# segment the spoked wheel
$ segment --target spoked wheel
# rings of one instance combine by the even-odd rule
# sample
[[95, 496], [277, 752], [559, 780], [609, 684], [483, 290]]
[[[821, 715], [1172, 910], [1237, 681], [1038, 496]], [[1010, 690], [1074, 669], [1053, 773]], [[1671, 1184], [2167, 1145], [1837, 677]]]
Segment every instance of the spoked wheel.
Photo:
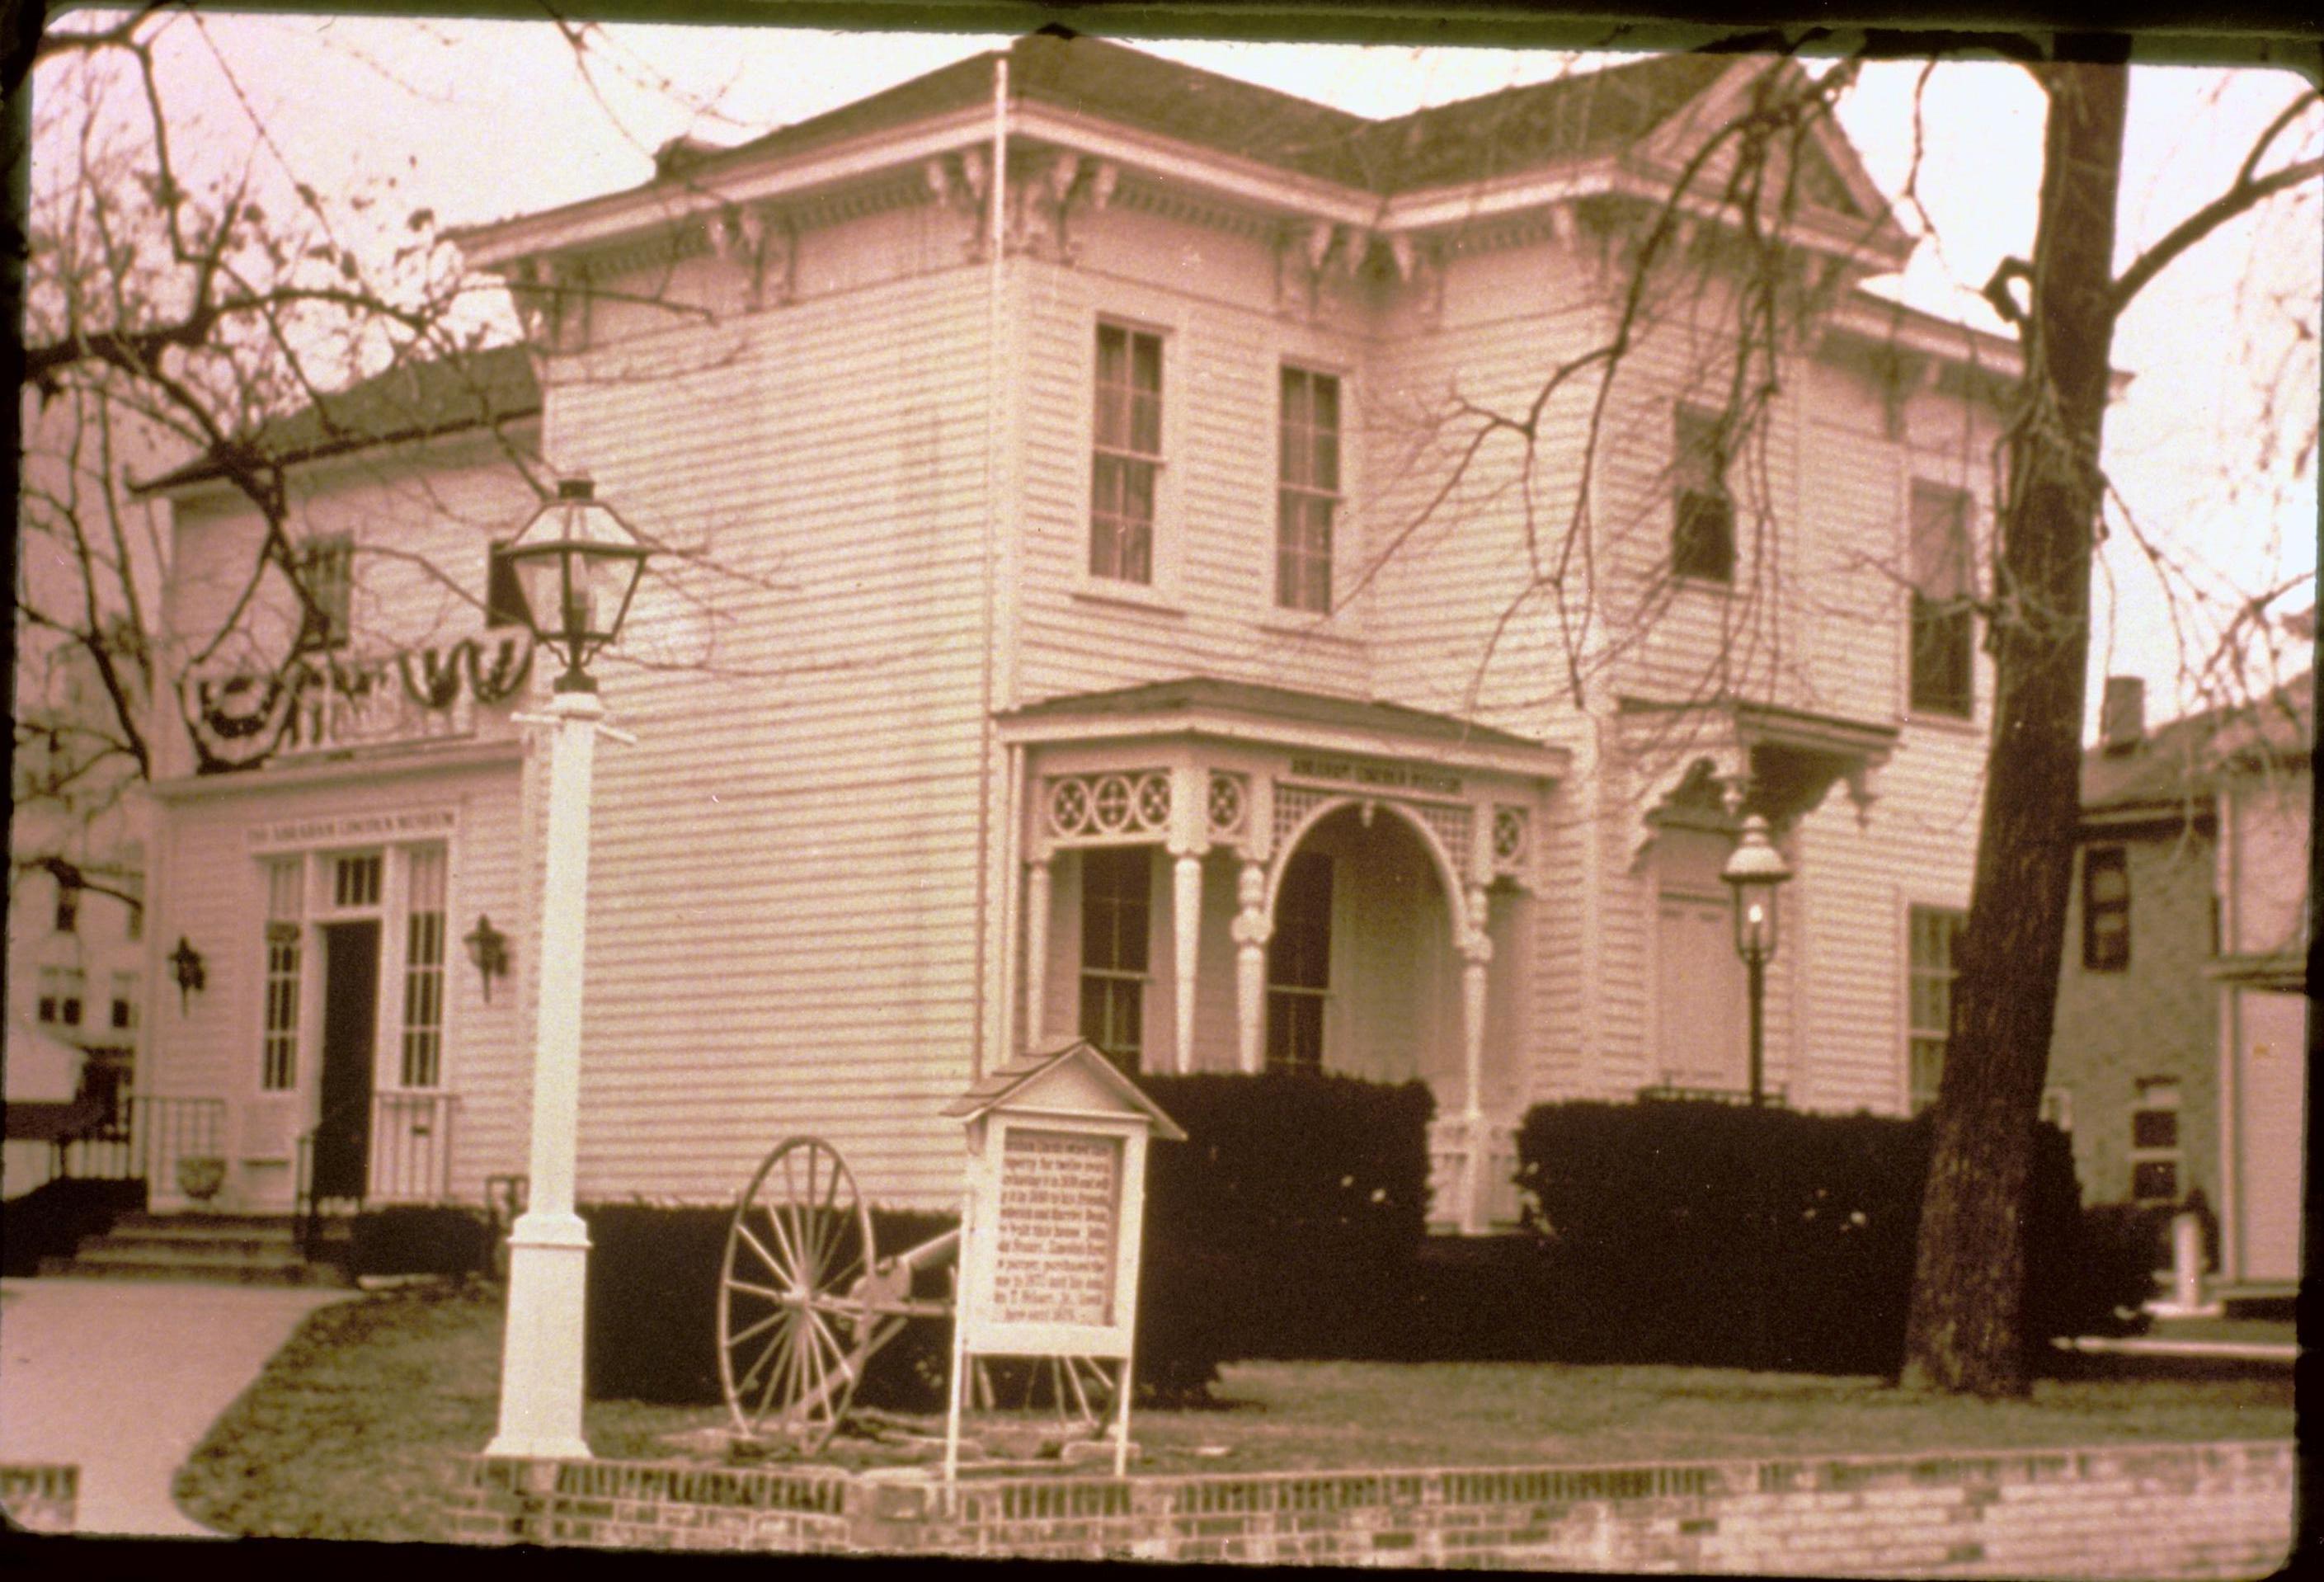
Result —
[[762, 1163], [736, 1206], [723, 1261], [718, 1318], [721, 1382], [738, 1431], [750, 1438], [785, 1438], [801, 1453], [815, 1451], [830, 1438], [849, 1404], [863, 1364], [877, 1346], [874, 1318], [860, 1289], [877, 1261], [870, 1217], [851, 1173], [836, 1151], [818, 1139], [798, 1138], [783, 1143]]

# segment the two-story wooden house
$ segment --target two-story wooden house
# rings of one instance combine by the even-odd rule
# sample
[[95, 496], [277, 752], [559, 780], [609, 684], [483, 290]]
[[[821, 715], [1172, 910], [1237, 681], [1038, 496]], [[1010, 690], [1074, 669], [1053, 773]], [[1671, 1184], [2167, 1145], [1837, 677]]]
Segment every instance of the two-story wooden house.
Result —
[[[727, 151], [674, 145], [643, 187], [469, 233], [471, 261], [506, 277], [525, 316], [538, 383], [488, 372], [456, 402], [325, 445], [296, 467], [301, 562], [330, 609], [300, 689], [237, 680], [226, 649], [189, 680], [218, 773], [187, 751], [161, 785], [153, 949], [198, 948], [208, 986], [157, 999], [153, 1091], [222, 1106], [235, 1202], [288, 1207], [302, 1170], [337, 1194], [475, 1196], [523, 1162], [541, 762], [513, 710], [533, 689], [488, 563], [536, 506], [512, 454], [579, 474], [661, 550], [601, 680], [614, 721], [637, 737], [597, 755], [578, 1166], [583, 1197], [720, 1199], [786, 1134], [829, 1138], [879, 1201], [948, 1203], [959, 1165], [943, 1101], [1031, 1041], [1076, 1031], [1147, 1070], [1317, 1067], [1435, 1089], [1438, 1221], [1475, 1229], [1511, 1214], [1510, 1128], [1537, 1101], [1744, 1087], [1743, 980], [1719, 873], [1737, 829], [1729, 790], [1771, 819], [1794, 870], [1768, 998], [1768, 1079], [1795, 1106], [1900, 1111], [1942, 1050], [1951, 927], [1968, 896], [1988, 681], [1966, 607], [1988, 513], [1993, 389], [2013, 350], [1863, 291], [1910, 250], [1843, 138], [1812, 117], [1786, 157], [1794, 199], [1764, 411], [1738, 439], [1729, 396], [1732, 210], [1692, 188], [1670, 212], [1663, 288], [1627, 316], [1625, 286], [1693, 149], [1748, 105], [1771, 62], [1663, 57], [1377, 122], [1094, 42], [1035, 36]], [[179, 476], [172, 618], [182, 643], [223, 620], [249, 570], [254, 519], [198, 471]], [[298, 631], [278, 602], [241, 615], [246, 660], [284, 652]], [[506, 976], [484, 972], [478, 933], [509, 940]]]

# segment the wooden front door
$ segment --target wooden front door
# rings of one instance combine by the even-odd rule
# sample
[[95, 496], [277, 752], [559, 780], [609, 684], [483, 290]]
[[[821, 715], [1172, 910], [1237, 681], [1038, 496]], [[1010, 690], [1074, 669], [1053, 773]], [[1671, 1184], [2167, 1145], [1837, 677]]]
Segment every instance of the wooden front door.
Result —
[[374, 1054], [381, 925], [375, 921], [323, 924], [324, 992], [319, 1106], [312, 1166], [312, 1194], [317, 1199], [361, 1198], [366, 1187]]

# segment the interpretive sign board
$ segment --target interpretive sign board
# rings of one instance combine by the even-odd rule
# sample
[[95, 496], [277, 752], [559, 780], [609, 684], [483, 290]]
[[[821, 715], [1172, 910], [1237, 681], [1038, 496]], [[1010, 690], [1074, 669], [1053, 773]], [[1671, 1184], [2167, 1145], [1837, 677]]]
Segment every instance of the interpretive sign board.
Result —
[[1141, 1244], [1146, 1149], [1151, 1137], [1182, 1141], [1184, 1133], [1092, 1044], [1077, 1041], [1017, 1059], [990, 1074], [945, 1111], [965, 1122], [967, 1150], [949, 1443], [956, 1448], [959, 1407], [970, 1360], [978, 1355], [1104, 1359], [1117, 1363], [1117, 1461], [1126, 1453], [1126, 1421]]

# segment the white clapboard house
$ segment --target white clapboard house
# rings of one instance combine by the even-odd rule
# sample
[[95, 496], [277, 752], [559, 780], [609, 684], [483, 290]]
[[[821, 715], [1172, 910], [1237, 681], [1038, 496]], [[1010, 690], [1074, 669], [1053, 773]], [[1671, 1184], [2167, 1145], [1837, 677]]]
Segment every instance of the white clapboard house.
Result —
[[[301, 1198], [472, 1201], [524, 1167], [545, 744], [518, 716], [548, 688], [491, 562], [555, 475], [577, 474], [660, 549], [619, 648], [596, 664], [612, 719], [637, 740], [598, 748], [587, 923], [578, 1178], [582, 1198], [727, 1198], [776, 1141], [810, 1132], [838, 1146], [874, 1201], [939, 1207], [958, 1191], [961, 1140], [943, 1105], [1019, 1050], [1077, 1032], [1148, 1072], [1305, 1066], [1434, 1089], [1435, 1221], [1477, 1230], [1513, 1217], [1512, 1127], [1539, 1101], [1745, 1087], [1745, 979], [1720, 881], [1744, 791], [1794, 868], [1766, 996], [1766, 1080], [1794, 1107], [1901, 1112], [1944, 1034], [1950, 930], [1968, 893], [1989, 680], [1967, 609], [2009, 344], [1899, 308], [1862, 283], [1896, 272], [1910, 243], [1831, 123], [1811, 126], [1782, 164], [1795, 200], [1774, 393], [1757, 439], [1725, 456], [1717, 306], [1734, 222], [1708, 186], [1683, 199], [1619, 375], [1585, 368], [1541, 406], [1530, 449], [1498, 429], [1455, 480], [1471, 406], [1522, 415], [1554, 370], [1615, 334], [1631, 268], [1691, 151], [1748, 103], [1766, 60], [1657, 57], [1379, 123], [1095, 42], [1036, 36], [728, 150], [673, 144], [645, 186], [471, 231], [464, 248], [515, 291], [528, 345], [381, 380], [271, 433], [295, 457], [296, 554], [323, 614], [302, 623], [274, 576], [186, 683], [190, 715], [157, 782], [147, 1100], [196, 1115], [227, 1167], [219, 1205], [284, 1212]], [[157, 483], [176, 521], [169, 616], [180, 654], [224, 622], [251, 574], [258, 520], [204, 463]], [[1553, 584], [1578, 516], [1590, 541]], [[181, 941], [205, 981], [178, 987]]]

